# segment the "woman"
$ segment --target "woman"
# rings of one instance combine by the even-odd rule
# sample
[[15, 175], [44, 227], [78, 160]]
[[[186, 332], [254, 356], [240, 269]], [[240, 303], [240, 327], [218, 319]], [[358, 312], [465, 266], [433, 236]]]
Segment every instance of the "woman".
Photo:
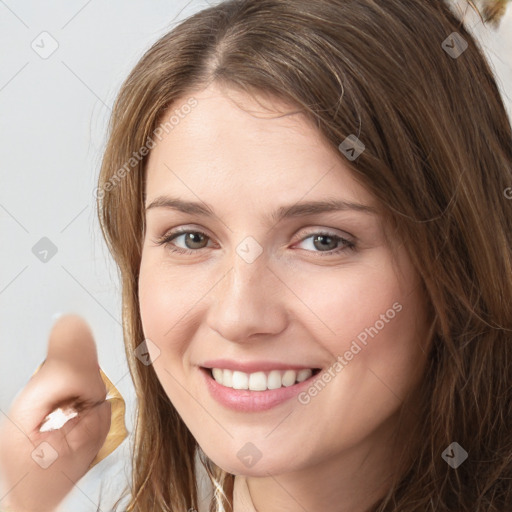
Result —
[[197, 455], [206, 469], [215, 488], [210, 510], [330, 510], [359, 512], [502, 511], [512, 508], [512, 314], [512, 204], [505, 193], [512, 184], [511, 127], [489, 66], [472, 38], [443, 1], [244, 0], [224, 2], [191, 16], [151, 47], [127, 78], [116, 101], [96, 196], [103, 233], [122, 275], [126, 351], [139, 400], [129, 511], [199, 509], [196, 482]]

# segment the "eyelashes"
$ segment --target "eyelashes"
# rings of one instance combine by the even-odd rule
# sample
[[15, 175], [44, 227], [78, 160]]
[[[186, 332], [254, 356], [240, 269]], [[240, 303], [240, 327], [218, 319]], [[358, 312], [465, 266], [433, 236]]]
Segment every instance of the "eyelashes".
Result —
[[[356, 244], [350, 240], [330, 232], [321, 230], [319, 231], [313, 231], [309, 233], [304, 237], [300, 239], [298, 243], [301, 243], [311, 238], [315, 239], [311, 242], [310, 246], [315, 248], [315, 242], [327, 239], [335, 242], [337, 246], [341, 243], [341, 247], [324, 251], [308, 250], [306, 251], [316, 253], [320, 256], [330, 256], [344, 252], [350, 252], [356, 250]], [[173, 253], [177, 253], [187, 255], [192, 255], [208, 247], [201, 247], [194, 249], [177, 247], [174, 242], [177, 238], [191, 234], [194, 238], [198, 236], [203, 239], [210, 240], [209, 236], [202, 232], [197, 230], [183, 229], [178, 229], [171, 232], [167, 233], [153, 241], [157, 246], [163, 246]], [[193, 244], [198, 242], [191, 239]]]
[[[340, 236], [333, 233], [326, 232], [320, 231], [308, 235], [300, 240], [300, 244], [301, 243], [311, 238], [315, 239], [329, 239], [334, 240], [338, 244], [342, 243], [340, 247], [326, 251], [310, 251], [308, 252], [318, 253], [319, 256], [323, 256], [334, 255], [342, 252], [353, 251], [356, 249], [355, 243], [345, 238]], [[310, 244], [313, 248], [315, 243], [314, 241]]]

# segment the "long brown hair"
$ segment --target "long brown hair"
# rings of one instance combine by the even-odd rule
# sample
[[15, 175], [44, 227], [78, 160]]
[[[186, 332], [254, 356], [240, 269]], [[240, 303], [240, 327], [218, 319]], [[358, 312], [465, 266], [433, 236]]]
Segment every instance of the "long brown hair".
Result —
[[[375, 196], [396, 236], [403, 242], [425, 288], [434, 327], [428, 365], [419, 392], [419, 417], [412, 460], [387, 494], [372, 510], [380, 512], [411, 512], [440, 511], [504, 512], [512, 509], [512, 205], [512, 153], [511, 126], [490, 67], [474, 39], [442, 0], [257, 0], [229, 0], [192, 15], [159, 40], [143, 56], [124, 83], [115, 103], [97, 191], [99, 217], [105, 240], [119, 268], [122, 282], [123, 322], [126, 352], [138, 400], [130, 511], [185, 511], [198, 508], [197, 459], [201, 460], [215, 487], [210, 511], [231, 510], [233, 477], [206, 458], [163, 390], [152, 367], [143, 365], [133, 353], [144, 337], [140, 319], [137, 286], [145, 226], [144, 195], [146, 156], [141, 149], [150, 143], [169, 108], [181, 108], [196, 92], [214, 81], [251, 93], [269, 93], [302, 110], [334, 149], [349, 135], [355, 134], [366, 148], [355, 161], [341, 157], [357, 179]], [[455, 470], [442, 459], [442, 452], [455, 441], [468, 452], [468, 459]]]

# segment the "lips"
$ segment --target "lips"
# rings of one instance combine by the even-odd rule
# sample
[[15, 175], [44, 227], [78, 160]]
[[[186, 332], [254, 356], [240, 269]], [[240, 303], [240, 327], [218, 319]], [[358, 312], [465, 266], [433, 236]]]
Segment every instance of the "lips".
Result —
[[[273, 408], [295, 397], [303, 390], [310, 386], [316, 376], [321, 370], [310, 366], [266, 361], [243, 362], [228, 360], [206, 361], [199, 369], [211, 397], [224, 407], [240, 412], [262, 412]], [[257, 381], [263, 378], [264, 373], [269, 375], [275, 373], [302, 375], [305, 380], [285, 383], [284, 379], [277, 389], [268, 389], [269, 380], [267, 382], [267, 389], [264, 389], [263, 381], [261, 387], [257, 385], [257, 391], [245, 388], [237, 389], [223, 385], [214, 378], [212, 369], [215, 369], [218, 378], [221, 371], [226, 374], [246, 373], [250, 375], [258, 374]], [[249, 386], [252, 387], [249, 379]]]

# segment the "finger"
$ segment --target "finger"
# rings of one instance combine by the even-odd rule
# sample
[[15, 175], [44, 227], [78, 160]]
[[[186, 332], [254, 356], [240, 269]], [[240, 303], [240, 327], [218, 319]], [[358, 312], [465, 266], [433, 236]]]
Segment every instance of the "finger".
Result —
[[38, 432], [48, 416], [58, 408], [65, 408], [74, 407], [79, 413], [106, 399], [106, 387], [101, 378], [97, 357], [96, 346], [90, 329], [87, 323], [77, 315], [64, 315], [54, 324], [49, 337], [47, 358], [38, 372], [34, 375], [13, 405], [12, 411], [18, 420], [20, 426], [28, 433]]
[[69, 448], [74, 452], [82, 448], [90, 452], [91, 457], [87, 464], [88, 466], [103, 444], [109, 431], [111, 423], [111, 405], [107, 400], [105, 402], [92, 408], [84, 413], [83, 416], [75, 427], [66, 425], [61, 429], [66, 438], [66, 442]]
[[78, 315], [68, 314], [59, 318], [54, 325], [50, 333], [46, 361], [56, 361], [63, 362], [72, 367], [78, 368], [82, 371], [90, 368], [95, 369], [99, 368], [96, 347], [92, 332], [85, 320]]

